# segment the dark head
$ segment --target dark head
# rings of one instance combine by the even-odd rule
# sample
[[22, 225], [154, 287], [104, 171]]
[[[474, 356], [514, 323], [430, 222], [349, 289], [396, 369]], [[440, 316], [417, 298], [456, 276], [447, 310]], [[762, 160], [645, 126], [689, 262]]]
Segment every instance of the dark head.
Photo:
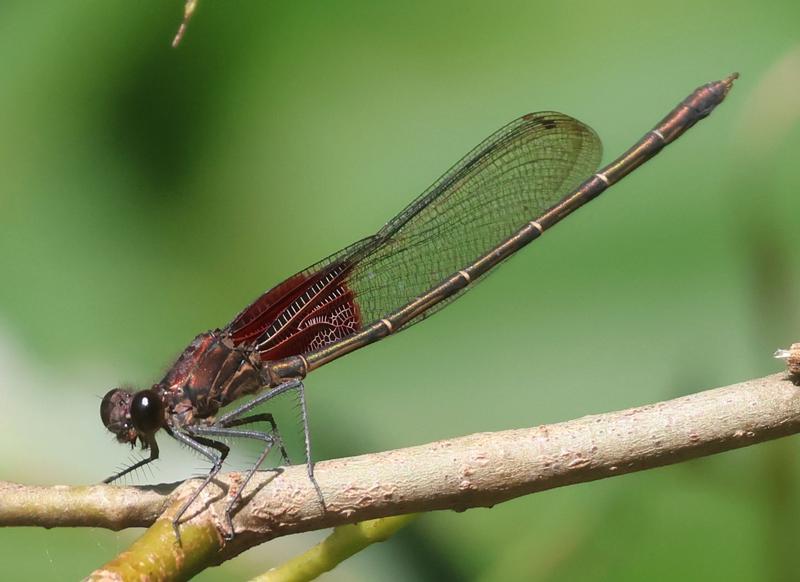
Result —
[[119, 442], [134, 445], [138, 438], [145, 448], [152, 440], [153, 434], [162, 426], [163, 416], [163, 409], [161, 400], [156, 392], [152, 389], [144, 390], [134, 393], [120, 388], [115, 388], [108, 392], [102, 400], [100, 411], [102, 421], [108, 430], [114, 434]]

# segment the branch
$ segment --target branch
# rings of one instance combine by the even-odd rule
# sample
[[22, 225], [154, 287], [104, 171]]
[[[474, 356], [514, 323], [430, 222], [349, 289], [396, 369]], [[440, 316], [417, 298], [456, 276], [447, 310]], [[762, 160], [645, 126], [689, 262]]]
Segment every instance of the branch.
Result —
[[[174, 564], [182, 577], [227, 560], [253, 546], [279, 536], [394, 515], [445, 509], [463, 510], [474, 507], [488, 507], [521, 495], [656, 467], [734, 449], [800, 432], [800, 391], [785, 375], [779, 374], [655, 404], [535, 428], [478, 434], [409, 448], [317, 463], [315, 473], [327, 504], [324, 511], [302, 465], [261, 472], [254, 478], [234, 519], [236, 537], [226, 544], [221, 535], [227, 528], [223, 513], [228, 487], [236, 487], [243, 475], [237, 472], [227, 474], [203, 492], [181, 528], [184, 547], [177, 546], [169, 518], [199, 482], [191, 480], [176, 487], [138, 488], [101, 485], [81, 488], [31, 488], [7, 485], [0, 487], [0, 525], [89, 525], [114, 528], [151, 523], [162, 507], [169, 507], [132, 547], [94, 576], [122, 571], [132, 574], [142, 555], [150, 556], [150, 563]], [[33, 499], [46, 505], [43, 512], [33, 511]]]

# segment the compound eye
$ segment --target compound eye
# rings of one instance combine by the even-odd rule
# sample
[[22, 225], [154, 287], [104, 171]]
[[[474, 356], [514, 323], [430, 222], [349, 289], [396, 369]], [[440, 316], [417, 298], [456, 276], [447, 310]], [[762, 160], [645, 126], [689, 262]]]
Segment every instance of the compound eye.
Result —
[[103, 424], [108, 428], [109, 428], [112, 422], [112, 415], [115, 411], [117, 404], [118, 396], [122, 390], [118, 389], [111, 389], [104, 397], [101, 403], [100, 413]]
[[[133, 397], [131, 393], [124, 389], [116, 388], [109, 391], [102, 400], [100, 412], [102, 421], [108, 430], [113, 433], [119, 438], [127, 432], [129, 428], [127, 420], [129, 416], [130, 404]], [[127, 438], [122, 442], [127, 442]]]
[[137, 393], [132, 400], [130, 411], [131, 419], [136, 430], [142, 434], [149, 434], [153, 433], [161, 427], [162, 417], [161, 401], [156, 393], [151, 390], [144, 390]]

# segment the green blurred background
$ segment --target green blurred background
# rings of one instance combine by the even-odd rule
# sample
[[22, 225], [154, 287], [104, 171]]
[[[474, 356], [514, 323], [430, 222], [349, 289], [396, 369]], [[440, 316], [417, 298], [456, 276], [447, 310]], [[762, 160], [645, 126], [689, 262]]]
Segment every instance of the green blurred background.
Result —
[[[302, 267], [374, 231], [479, 141], [513, 118], [530, 111], [556, 108], [589, 123], [603, 137], [607, 162], [640, 136], [695, 87], [738, 70], [742, 75], [723, 107], [661, 156], [511, 261], [486, 282], [427, 323], [314, 372], [306, 384], [317, 460], [407, 446], [475, 432], [530, 426], [658, 401], [780, 370], [771, 352], [800, 339], [800, 234], [793, 221], [800, 210], [800, 2], [643, 2], [216, 2], [202, 0], [180, 49], [168, 46], [181, 18], [181, 1], [3, 1], [0, 5], [0, 280], [0, 479], [42, 484], [98, 482], [131, 456], [104, 431], [98, 416], [99, 397], [120, 381], [143, 387], [155, 381], [196, 333], [224, 324], [260, 292]], [[800, 578], [796, 518], [800, 516], [800, 441], [786, 439], [694, 462], [521, 498], [488, 510], [426, 515], [396, 538], [360, 554], [328, 575], [328, 580], [784, 580]], [[138, 532], [19, 529], [0, 530], [0, 566], [6, 579], [76, 580], [126, 547]], [[200, 576], [201, 580], [240, 579], [259, 573], [314, 544], [321, 533], [276, 540]], [[180, 479], [202, 470], [203, 462], [164, 440], [162, 461], [130, 482], [144, 484]], [[244, 446], [230, 468], [241, 468], [257, 452]], [[282, 425], [296, 425], [289, 402]]]

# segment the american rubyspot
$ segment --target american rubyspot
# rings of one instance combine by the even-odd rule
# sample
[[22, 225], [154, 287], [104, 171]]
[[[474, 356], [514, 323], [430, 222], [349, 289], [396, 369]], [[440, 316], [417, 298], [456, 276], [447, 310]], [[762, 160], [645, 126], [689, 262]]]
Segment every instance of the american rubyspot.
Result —
[[[303, 377], [316, 368], [418, 322], [447, 305], [498, 264], [634, 170], [706, 116], [723, 101], [738, 75], [734, 75], [699, 87], [626, 152], [595, 174], [602, 146], [593, 129], [562, 113], [543, 112], [526, 115], [503, 127], [467, 155], [379, 231], [292, 276], [265, 293], [235, 317], [228, 326], [197, 335], [159, 384], [135, 393], [117, 388], [107, 393], [101, 404], [101, 420], [120, 442], [151, 449], [150, 456], [105, 480], [110, 482], [158, 458], [159, 450], [154, 436], [159, 429], [208, 458], [213, 465], [203, 483], [178, 511], [173, 522], [176, 531], [185, 511], [219, 471], [230, 449], [214, 438], [241, 437], [264, 441], [265, 449], [226, 506], [227, 518], [248, 482], [273, 447], [277, 446], [288, 463], [273, 417], [268, 413], [247, 414], [257, 406], [290, 390], [298, 395], [303, 423], [308, 474], [322, 500], [313, 472]], [[218, 410], [249, 394], [255, 398], [218, 417]], [[240, 427], [267, 422], [268, 431]]]

